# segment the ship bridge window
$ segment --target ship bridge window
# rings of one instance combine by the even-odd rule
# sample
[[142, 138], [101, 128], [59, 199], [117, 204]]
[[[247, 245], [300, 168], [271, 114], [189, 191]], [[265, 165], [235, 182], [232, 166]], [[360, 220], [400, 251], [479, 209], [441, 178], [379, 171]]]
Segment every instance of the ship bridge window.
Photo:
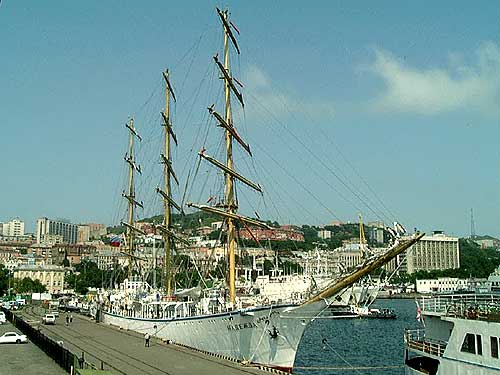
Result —
[[499, 353], [498, 349], [499, 349], [498, 337], [490, 336], [491, 352], [491, 357], [495, 358], [499, 358]]
[[466, 352], [474, 354], [476, 354], [475, 347], [475, 335], [470, 333], [467, 333], [465, 337], [461, 348], [461, 352]]
[[[482, 339], [481, 335], [475, 335], [471, 333], [467, 333], [464, 338], [464, 340], [461, 348], [461, 352], [466, 352], [468, 353], [482, 355]], [[476, 349], [476, 343], [477, 345], [477, 352]]]

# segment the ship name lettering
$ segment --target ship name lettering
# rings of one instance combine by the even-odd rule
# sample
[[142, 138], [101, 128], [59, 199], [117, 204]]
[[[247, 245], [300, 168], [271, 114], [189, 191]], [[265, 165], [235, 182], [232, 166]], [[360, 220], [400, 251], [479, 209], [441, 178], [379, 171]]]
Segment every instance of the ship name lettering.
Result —
[[257, 328], [257, 325], [253, 322], [246, 322], [248, 323], [244, 323], [232, 325], [228, 325], [227, 328], [229, 331], [234, 330], [239, 330], [249, 328]]

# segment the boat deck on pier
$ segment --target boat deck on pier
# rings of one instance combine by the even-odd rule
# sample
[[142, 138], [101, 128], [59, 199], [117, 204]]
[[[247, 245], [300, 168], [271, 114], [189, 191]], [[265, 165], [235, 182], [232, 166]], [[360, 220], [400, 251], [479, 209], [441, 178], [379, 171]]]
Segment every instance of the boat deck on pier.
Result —
[[145, 347], [144, 337], [136, 332], [120, 330], [103, 324], [99, 324], [84, 316], [73, 314], [73, 322], [66, 326], [64, 312], [57, 318], [55, 325], [46, 326], [40, 323], [44, 312], [42, 308], [26, 307], [20, 314], [24, 320], [37, 327], [48, 336], [58, 341], [62, 341], [64, 346], [74, 353], [84, 353], [85, 361], [99, 369], [109, 370], [115, 374], [140, 375], [144, 374], [148, 375], [213, 374], [269, 374], [269, 372], [256, 368], [172, 344], [166, 344], [153, 338], [150, 347]]

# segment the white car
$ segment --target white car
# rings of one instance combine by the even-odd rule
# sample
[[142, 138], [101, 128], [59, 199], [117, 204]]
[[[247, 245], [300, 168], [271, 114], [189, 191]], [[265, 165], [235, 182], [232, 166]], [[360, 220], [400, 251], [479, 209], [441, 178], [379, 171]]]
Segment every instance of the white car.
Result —
[[6, 323], [6, 317], [4, 312], [0, 311], [0, 324], [2, 324]]
[[43, 324], [47, 325], [51, 324], [54, 325], [56, 320], [56, 316], [53, 314], [46, 314], [43, 318], [42, 320]]
[[0, 344], [7, 343], [25, 343], [28, 341], [26, 336], [25, 335], [21, 335], [15, 332], [7, 332], [0, 336]]

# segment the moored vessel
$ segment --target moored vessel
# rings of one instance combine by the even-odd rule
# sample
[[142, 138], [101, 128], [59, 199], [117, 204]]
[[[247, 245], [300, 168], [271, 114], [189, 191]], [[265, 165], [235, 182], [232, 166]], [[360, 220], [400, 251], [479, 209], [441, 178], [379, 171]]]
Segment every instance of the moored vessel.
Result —
[[259, 219], [239, 215], [235, 183], [238, 182], [258, 192], [262, 192], [261, 186], [249, 180], [236, 171], [233, 156], [233, 146], [241, 147], [243, 151], [251, 156], [250, 147], [239, 135], [233, 123], [231, 112], [231, 96], [243, 106], [243, 98], [238, 88], [241, 84], [231, 75], [229, 53], [231, 45], [240, 53], [233, 30], [237, 30], [229, 20], [227, 11], [217, 10], [224, 32], [224, 52], [222, 63], [216, 54], [214, 60], [224, 85], [224, 110], [219, 114], [212, 105], [208, 108], [209, 114], [223, 130], [226, 155], [226, 163], [221, 162], [210, 156], [204, 146], [198, 156], [221, 171], [224, 177], [224, 198], [207, 204], [186, 203], [191, 207], [220, 216], [224, 220], [227, 237], [228, 268], [227, 280], [214, 282], [210, 287], [206, 286], [177, 292], [173, 283], [173, 269], [170, 258], [176, 242], [183, 241], [175, 232], [171, 220], [171, 208], [183, 212], [183, 205], [175, 202], [171, 194], [170, 179], [177, 181], [170, 156], [170, 142], [178, 143], [169, 114], [170, 98], [175, 99], [168, 71], [164, 73], [165, 89], [165, 111], [161, 113], [165, 134], [165, 149], [161, 157], [164, 167], [165, 185], [155, 191], [163, 198], [164, 210], [164, 222], [156, 228], [163, 233], [165, 248], [165, 285], [162, 292], [150, 289], [146, 284], [133, 281], [134, 233], [139, 231], [134, 224], [134, 208], [143, 204], [136, 199], [133, 185], [135, 172], [141, 172], [134, 159], [133, 146], [134, 139], [140, 139], [132, 121], [126, 125], [130, 132], [129, 152], [125, 159], [129, 166], [129, 190], [123, 195], [129, 202], [128, 222], [122, 223], [127, 229], [129, 264], [129, 278], [122, 292], [103, 294], [98, 314], [99, 321], [160, 338], [195, 349], [230, 357], [246, 362], [259, 364], [291, 372], [299, 343], [308, 324], [334, 303], [342, 299], [351, 286], [404, 251], [424, 236], [418, 233], [403, 242], [397, 239], [387, 251], [368, 257], [356, 268], [329, 281], [310, 294], [290, 303], [273, 303], [269, 301], [255, 301], [244, 304], [244, 299], [237, 293], [236, 284], [235, 250], [238, 225], [251, 231], [250, 227], [270, 227]]
[[423, 325], [423, 329], [405, 330], [405, 374], [410, 375], [449, 375], [472, 374], [485, 375], [500, 374], [499, 342], [500, 338], [500, 295], [494, 294], [465, 294], [463, 295], [438, 295], [431, 297], [424, 297], [417, 303], [417, 316]]

